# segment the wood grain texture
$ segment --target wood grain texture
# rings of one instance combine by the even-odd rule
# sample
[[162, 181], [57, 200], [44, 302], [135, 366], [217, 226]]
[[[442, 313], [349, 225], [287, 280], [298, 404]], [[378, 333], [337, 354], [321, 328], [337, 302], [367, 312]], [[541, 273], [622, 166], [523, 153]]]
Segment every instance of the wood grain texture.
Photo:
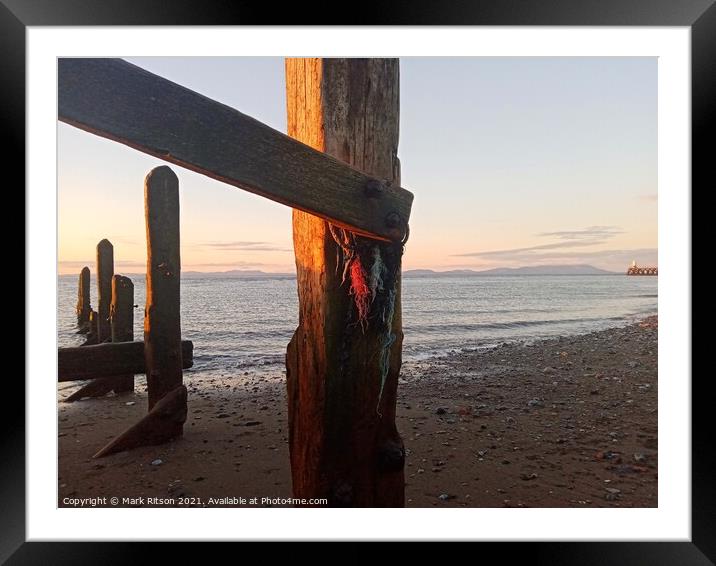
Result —
[[[133, 328], [134, 314], [134, 285], [129, 277], [114, 274], [112, 281], [112, 300], [110, 308], [110, 321], [112, 342], [131, 342], [134, 338]], [[134, 372], [114, 378], [113, 390], [117, 393], [129, 392], [134, 390]]]
[[149, 410], [162, 398], [175, 388], [182, 385], [181, 327], [180, 318], [180, 227], [178, 178], [168, 166], [162, 166], [153, 169], [145, 178], [145, 211], [147, 250], [147, 261], [146, 302], [144, 322], [145, 363], [147, 371]]
[[98, 344], [98, 314], [96, 310], [91, 310], [89, 316], [88, 328], [88, 332], [86, 336], [85, 341], [82, 345], [83, 346], [93, 345]]
[[[286, 351], [289, 412], [289, 441], [295, 497], [327, 497], [331, 506], [378, 507], [404, 507], [404, 447], [395, 425], [395, 408], [403, 338], [398, 277], [396, 310], [391, 325], [397, 341], [392, 346], [386, 385], [379, 403], [381, 376], [379, 362], [383, 336], [371, 320], [363, 332], [356, 319], [355, 310], [347, 285], [342, 283], [336, 247], [325, 220], [295, 209], [292, 219], [299, 299], [299, 325]], [[286, 74], [289, 135], [379, 178], [387, 179], [397, 186], [400, 182], [400, 167], [397, 155], [399, 124], [399, 67], [396, 59], [286, 59]], [[393, 243], [379, 244], [385, 259], [400, 271], [400, 256]]]
[[[58, 348], [58, 382], [101, 379], [107, 377], [128, 374], [140, 374], [146, 372], [144, 352], [144, 344], [141, 340], [132, 342], [108, 343], [76, 347]], [[193, 364], [193, 342], [184, 340], [181, 344], [183, 369], [190, 368]]]
[[[111, 337], [111, 342], [133, 342], [133, 308], [134, 288], [130, 279], [120, 275], [112, 276], [111, 291], [112, 297], [109, 314]], [[69, 403], [83, 399], [101, 397], [112, 391], [119, 394], [134, 391], [134, 372], [130, 372], [123, 375], [112, 376], [95, 379], [86, 384], [66, 398], [65, 402]], [[86, 275], [89, 279], [89, 270]]]
[[113, 246], [106, 238], [97, 243], [96, 254], [97, 286], [98, 298], [97, 339], [99, 343], [111, 340], [111, 330], [109, 316], [112, 294], [111, 288], [112, 284], [112, 278], [114, 274]]
[[[58, 65], [59, 89], [59, 119], [84, 130], [119, 142], [149, 154], [270, 199], [324, 218], [335, 224], [369, 236], [392, 240], [402, 240], [409, 217], [413, 196], [390, 177], [376, 170], [375, 178], [334, 158], [313, 149], [237, 111], [119, 59], [60, 58]], [[378, 199], [367, 197], [364, 190], [368, 182], [375, 179], [393, 182]], [[401, 217], [398, 227], [386, 225], [386, 217], [394, 212]]]
[[82, 269], [79, 275], [78, 286], [78, 299], [76, 307], [77, 323], [80, 333], [85, 333], [89, 332], [89, 318], [91, 310], [90, 297], [90, 269], [86, 266], [82, 268]]

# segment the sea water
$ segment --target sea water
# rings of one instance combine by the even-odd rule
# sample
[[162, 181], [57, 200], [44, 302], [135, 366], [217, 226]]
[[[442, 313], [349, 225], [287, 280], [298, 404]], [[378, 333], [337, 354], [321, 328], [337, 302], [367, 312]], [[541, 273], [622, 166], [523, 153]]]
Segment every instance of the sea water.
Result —
[[[479, 349], [501, 343], [571, 335], [620, 326], [657, 312], [657, 277], [630, 277], [622, 275], [558, 276], [528, 275], [476, 276], [404, 278], [403, 286], [404, 361], [415, 361], [459, 351]], [[209, 277], [185, 279], [181, 281], [181, 318], [183, 339], [194, 342], [194, 372], [225, 374], [261, 371], [279, 375], [283, 368], [285, 349], [298, 323], [298, 305], [295, 278], [228, 279]], [[76, 333], [77, 276], [59, 276], [58, 281], [58, 346], [79, 346], [85, 339]], [[131, 275], [135, 288], [135, 339], [142, 340], [145, 291], [144, 275]], [[96, 285], [93, 277], [91, 292], [93, 309], [97, 306]]]

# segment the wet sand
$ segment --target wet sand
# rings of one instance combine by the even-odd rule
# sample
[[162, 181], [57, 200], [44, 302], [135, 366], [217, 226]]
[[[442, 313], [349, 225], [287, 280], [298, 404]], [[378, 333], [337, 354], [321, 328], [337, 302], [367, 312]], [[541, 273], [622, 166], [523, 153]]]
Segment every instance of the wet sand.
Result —
[[[658, 478], [657, 427], [657, 318], [653, 317], [627, 327], [527, 344], [507, 344], [485, 351], [461, 354], [403, 366], [398, 403], [397, 424], [406, 444], [406, 501], [408, 507], [656, 507]], [[142, 448], [96, 460], [91, 455], [146, 413], [145, 381], [137, 375], [135, 393], [59, 404], [59, 451], [58, 506], [67, 506], [66, 498], [99, 498], [119, 498], [121, 506], [203, 505], [210, 506], [235, 505], [231, 499], [211, 503], [210, 498], [259, 498], [286, 498], [291, 496], [285, 386], [282, 378], [246, 375], [239, 378], [202, 377], [188, 371], [189, 407], [184, 438], [161, 446]], [[59, 398], [69, 395], [80, 384], [60, 384]]]

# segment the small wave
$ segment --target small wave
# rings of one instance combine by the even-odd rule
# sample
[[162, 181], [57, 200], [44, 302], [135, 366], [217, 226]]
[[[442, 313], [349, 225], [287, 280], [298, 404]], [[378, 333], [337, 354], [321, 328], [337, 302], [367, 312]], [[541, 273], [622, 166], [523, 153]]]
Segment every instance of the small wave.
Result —
[[286, 338], [290, 339], [295, 329], [279, 328], [274, 328], [263, 330], [245, 330], [240, 328], [229, 330], [213, 330], [209, 329], [203, 330], [194, 330], [192, 333], [205, 339], [212, 340], [237, 339], [245, 338], [250, 339], [284, 339]]
[[229, 355], [214, 353], [209, 353], [194, 357], [194, 367], [200, 367], [204, 368], [211, 367], [224, 367], [243, 368], [263, 366], [270, 366], [283, 364], [285, 360], [285, 354], [281, 353], [271, 354], [241, 354]]
[[[476, 315], [485, 314], [510, 314], [533, 313], [547, 313], [554, 312], [550, 309], [544, 308], [510, 308], [502, 309], [496, 308], [474, 309], [469, 309], [469, 304], [461, 307], [461, 309], [464, 314]], [[421, 309], [419, 306], [421, 315], [443, 315], [454, 316], [456, 311], [455, 308], [446, 308], [434, 309], [422, 307]]]
[[475, 323], [466, 324], [462, 323], [453, 323], [418, 325], [411, 325], [404, 328], [405, 332], [429, 332], [460, 331], [492, 330], [507, 329], [514, 329], [545, 325], [568, 324], [623, 320], [622, 316], [614, 317], [596, 317], [530, 320], [507, 321], [503, 322]]

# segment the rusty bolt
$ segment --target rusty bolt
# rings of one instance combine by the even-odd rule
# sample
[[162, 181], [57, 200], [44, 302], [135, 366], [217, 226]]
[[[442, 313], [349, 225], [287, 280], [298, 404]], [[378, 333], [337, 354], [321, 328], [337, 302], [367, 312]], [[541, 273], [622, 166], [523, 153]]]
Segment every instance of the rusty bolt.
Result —
[[373, 198], [377, 198], [381, 196], [385, 191], [386, 187], [385, 183], [379, 180], [374, 179], [370, 179], [366, 184], [364, 190], [367, 197]]
[[397, 212], [392, 212], [387, 215], [385, 219], [385, 223], [388, 228], [398, 228], [402, 226], [402, 220], [400, 216]]

